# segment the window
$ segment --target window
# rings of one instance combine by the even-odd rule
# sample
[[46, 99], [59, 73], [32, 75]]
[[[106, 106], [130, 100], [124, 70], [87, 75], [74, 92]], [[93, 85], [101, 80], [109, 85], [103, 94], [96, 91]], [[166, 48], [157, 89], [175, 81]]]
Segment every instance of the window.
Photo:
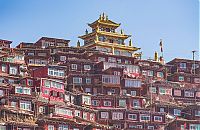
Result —
[[114, 53], [116, 55], [120, 55], [120, 51], [119, 50], [115, 50]]
[[0, 130], [6, 130], [6, 126], [4, 126], [0, 125]]
[[166, 89], [164, 88], [159, 88], [159, 93], [162, 94], [166, 94]]
[[66, 60], [66, 56], [60, 56], [60, 61], [65, 61]]
[[71, 69], [73, 70], [77, 70], [77, 64], [71, 64]]
[[131, 96], [136, 96], [137, 92], [136, 94], [136, 91], [131, 91]]
[[148, 71], [148, 76], [153, 76], [153, 71], [151, 70]]
[[121, 63], [121, 59], [117, 59], [117, 63]]
[[46, 65], [47, 63], [47, 61], [45, 60], [41, 60], [41, 64]]
[[39, 59], [35, 59], [35, 64], [41, 64], [41, 60]]
[[45, 81], [44, 83], [45, 87], [50, 88], [51, 86], [50, 81], [46, 80]]
[[104, 101], [104, 106], [111, 106], [111, 101]]
[[108, 119], [109, 117], [109, 116], [108, 112], [99, 112], [102, 114], [100, 114], [102, 119]]
[[89, 65], [84, 65], [84, 70], [91, 70], [91, 66]]
[[91, 113], [90, 116], [90, 120], [93, 121], [94, 121], [95, 115], [96, 114]]
[[92, 105], [95, 106], [99, 106], [99, 101], [97, 100], [92, 100]]
[[15, 93], [23, 94], [23, 88], [19, 86], [18, 85], [15, 89]]
[[118, 39], [118, 44], [123, 44], [123, 40], [122, 39]]
[[80, 111], [79, 110], [75, 110], [75, 116], [80, 117], [81, 115]]
[[99, 36], [99, 41], [105, 42], [106, 38], [105, 36]]
[[125, 79], [125, 87], [141, 87], [141, 80], [135, 80], [129, 79]]
[[31, 95], [31, 88], [25, 88], [24, 86], [23, 90], [23, 94], [26, 94]]
[[11, 101], [11, 107], [17, 108], [16, 107], [16, 105], [17, 103], [13, 101]]
[[59, 125], [59, 126], [58, 130], [68, 130], [68, 125]]
[[194, 92], [192, 91], [185, 91], [185, 97], [194, 97]]
[[110, 75], [103, 75], [102, 78], [102, 82], [105, 83], [116, 84], [120, 84], [120, 76]]
[[26, 55], [33, 56], [34, 56], [34, 53], [32, 52], [30, 52]]
[[131, 120], [137, 120], [137, 114], [128, 114], [128, 119]]
[[17, 67], [10, 67], [10, 71], [9, 74], [11, 74], [16, 75], [17, 73]]
[[13, 79], [9, 79], [8, 82], [10, 84], [14, 84], [14, 80]]
[[200, 97], [200, 91], [197, 91], [196, 93], [196, 97]]
[[137, 107], [135, 108], [140, 107], [140, 104], [139, 100], [133, 100], [133, 107]]
[[200, 83], [200, 78], [194, 78], [194, 83]]
[[181, 90], [174, 90], [174, 96], [181, 96]]
[[29, 110], [30, 112], [31, 108], [31, 102], [27, 101], [20, 101], [20, 109], [27, 110]]
[[101, 61], [105, 61], [105, 58], [103, 57], [98, 57], [98, 61], [101, 62]]
[[67, 109], [63, 108], [55, 108], [55, 113], [61, 115], [74, 116], [72, 114], [72, 110]]
[[177, 109], [174, 109], [174, 115], [179, 116], [181, 115], [181, 110]]
[[114, 71], [114, 75], [116, 75], [120, 76], [120, 72], [118, 71]]
[[186, 63], [180, 63], [180, 68], [182, 69], [186, 69]]
[[4, 96], [4, 91], [2, 90], [0, 90], [0, 96]]
[[48, 125], [48, 130], [54, 130], [54, 125]]
[[33, 86], [33, 80], [28, 79], [28, 84], [29, 86]]
[[114, 120], [118, 120], [123, 119], [123, 113], [121, 112], [113, 112], [112, 115], [112, 119]]
[[86, 84], [91, 84], [91, 78], [86, 78]]
[[200, 116], [200, 110], [195, 110], [195, 116]]
[[91, 91], [91, 88], [85, 88], [85, 92], [88, 93], [92, 92]]
[[184, 81], [184, 76], [179, 76], [179, 81]]
[[200, 124], [190, 124], [189, 130], [200, 130]]
[[34, 60], [33, 59], [29, 59], [29, 64], [34, 64]]
[[145, 114], [141, 114], [140, 117], [140, 121], [150, 121], [150, 116]]
[[164, 108], [160, 108], [160, 112], [165, 112]]
[[116, 58], [112, 57], [108, 57], [108, 62], [112, 62], [115, 63], [116, 62]]
[[148, 129], [153, 130], [154, 130], [154, 126], [148, 126]]
[[6, 65], [4, 64], [2, 64], [2, 72], [6, 72]]
[[156, 87], [150, 87], [150, 92], [152, 93], [156, 93], [156, 89], [157, 91]]
[[120, 100], [119, 101], [119, 107], [126, 107], [126, 100], [122, 99]]
[[91, 105], [91, 97], [89, 96], [83, 96], [82, 99], [83, 97], [83, 102], [82, 103], [87, 105]]
[[87, 120], [87, 115], [89, 115], [85, 112], [83, 112], [83, 119]]
[[162, 122], [162, 117], [160, 116], [154, 116], [154, 121], [157, 122]]
[[157, 77], [162, 78], [164, 77], [163, 72], [157, 72]]
[[183, 125], [181, 125], [181, 130], [185, 130], [185, 126]]
[[82, 78], [78, 77], [73, 77], [73, 83], [77, 84], [81, 84], [82, 82]]

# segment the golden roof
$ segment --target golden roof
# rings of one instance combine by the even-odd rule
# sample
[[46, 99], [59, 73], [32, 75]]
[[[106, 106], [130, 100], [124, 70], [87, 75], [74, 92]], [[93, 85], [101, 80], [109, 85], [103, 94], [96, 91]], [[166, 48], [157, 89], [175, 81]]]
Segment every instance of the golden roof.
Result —
[[108, 15], [107, 17], [103, 12], [103, 15], [100, 15], [99, 19], [93, 22], [94, 23], [89, 23], [88, 25], [93, 28], [94, 27], [101, 24], [102, 25], [112, 26], [112, 27], [116, 28], [120, 26], [120, 23], [116, 23], [111, 20], [108, 19]]
[[103, 35], [112, 37], [116, 37], [124, 39], [126, 39], [132, 35], [129, 35], [123, 34], [110, 32], [102, 31], [95, 31], [97, 32], [92, 32], [88, 34], [81, 36], [79, 36], [79, 38], [84, 39], [90, 38], [92, 36], [97, 35], [95, 34], [99, 35]]

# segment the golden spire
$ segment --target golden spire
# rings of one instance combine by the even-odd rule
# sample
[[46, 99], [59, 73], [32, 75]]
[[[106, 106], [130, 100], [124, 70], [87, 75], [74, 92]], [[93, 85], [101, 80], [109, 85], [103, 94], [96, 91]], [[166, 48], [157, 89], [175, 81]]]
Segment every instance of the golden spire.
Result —
[[103, 11], [102, 18], [104, 21], [105, 19], [105, 15]]
[[87, 35], [88, 34], [88, 30], [86, 28], [85, 34]]
[[132, 39], [130, 39], [129, 42], [129, 46], [133, 47], [131, 46], [133, 46], [132, 41]]
[[158, 61], [158, 52], [155, 51], [154, 56], [154, 61]]
[[108, 16], [106, 14], [106, 21], [108, 21]]
[[102, 20], [103, 19], [101, 14], [100, 13], [99, 20]]
[[80, 41], [78, 39], [77, 43], [77, 47], [80, 47]]
[[120, 31], [123, 36], [124, 33], [122, 29], [121, 28], [121, 31]]

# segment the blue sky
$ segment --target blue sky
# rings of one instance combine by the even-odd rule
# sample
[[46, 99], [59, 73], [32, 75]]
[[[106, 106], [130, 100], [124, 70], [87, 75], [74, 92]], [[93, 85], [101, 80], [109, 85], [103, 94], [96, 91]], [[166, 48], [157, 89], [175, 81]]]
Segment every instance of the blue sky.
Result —
[[[108, 15], [110, 19], [118, 23], [122, 23], [119, 29], [123, 29], [126, 34], [132, 35], [132, 39], [135, 46], [142, 48], [143, 58], [153, 57], [154, 52], [159, 50], [159, 40], [163, 38], [164, 58], [168, 61], [176, 57], [183, 58], [192, 58], [191, 50], [199, 50], [199, 0], [108, 0], [59, 0], [0, 0], [0, 39], [13, 40], [13, 47], [22, 42], [36, 42], [40, 37], [44, 36], [62, 38], [71, 40], [70, 46], [75, 46], [79, 36], [84, 34], [86, 28], [89, 29], [86, 23], [91, 23], [99, 17], [100, 13], [104, 12]], [[199, 57], [196, 54], [196, 59]]]

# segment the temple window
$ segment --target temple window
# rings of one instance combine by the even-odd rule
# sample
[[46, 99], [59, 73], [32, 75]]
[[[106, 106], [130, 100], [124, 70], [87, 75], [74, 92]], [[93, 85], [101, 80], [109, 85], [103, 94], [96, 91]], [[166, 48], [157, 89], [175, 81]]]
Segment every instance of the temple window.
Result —
[[106, 28], [106, 32], [110, 32], [110, 28]]
[[116, 55], [120, 55], [120, 51], [119, 50], [115, 50], [114, 53]]
[[185, 97], [194, 97], [194, 92], [192, 91], [185, 91]]
[[123, 44], [123, 40], [122, 39], [118, 39], [118, 44]]

